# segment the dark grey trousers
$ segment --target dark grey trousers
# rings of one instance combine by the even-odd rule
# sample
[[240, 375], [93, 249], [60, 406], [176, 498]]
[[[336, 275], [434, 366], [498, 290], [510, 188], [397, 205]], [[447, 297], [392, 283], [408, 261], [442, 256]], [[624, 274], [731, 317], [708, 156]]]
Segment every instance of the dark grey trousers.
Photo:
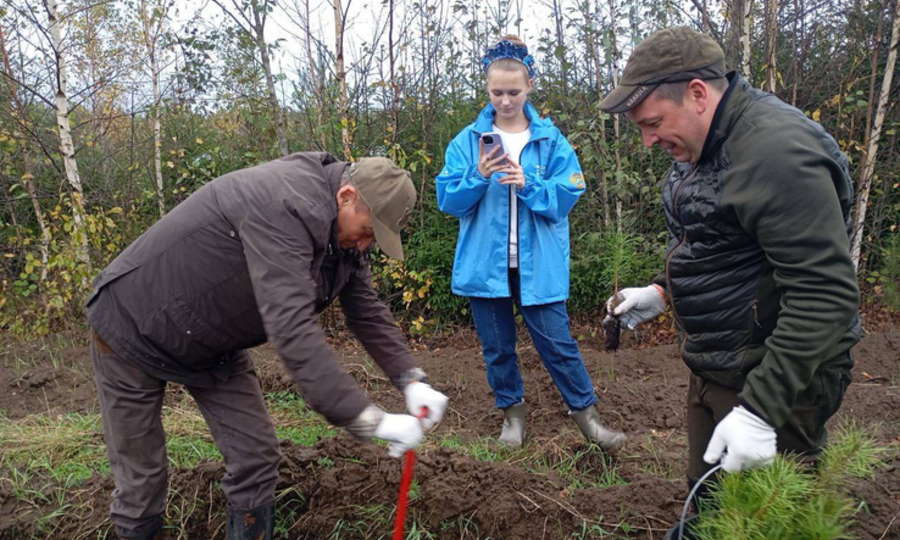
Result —
[[[826, 423], [839, 408], [850, 379], [849, 373], [845, 369], [818, 376], [817, 382], [799, 396], [792, 415], [782, 427], [776, 430], [778, 452], [794, 454], [802, 462], [813, 462], [818, 459], [827, 441]], [[702, 460], [717, 424], [739, 404], [738, 391], [711, 382], [691, 373], [687, 402], [687, 419], [689, 454], [688, 479], [696, 481], [713, 467]]]
[[[116, 486], [111, 507], [111, 519], [118, 535], [124, 538], [136, 537], [152, 528], [165, 512], [167, 489], [167, 459], [161, 410], [167, 382], [146, 374], [117, 355], [96, 333], [91, 331], [91, 350], [109, 459]], [[198, 406], [224, 459], [226, 471], [221, 484], [229, 503], [237, 509], [252, 509], [273, 502], [281, 453], [273, 425], [267, 411], [260, 386], [248, 354], [243, 351], [227, 381], [217, 381], [213, 388], [186, 387]]]

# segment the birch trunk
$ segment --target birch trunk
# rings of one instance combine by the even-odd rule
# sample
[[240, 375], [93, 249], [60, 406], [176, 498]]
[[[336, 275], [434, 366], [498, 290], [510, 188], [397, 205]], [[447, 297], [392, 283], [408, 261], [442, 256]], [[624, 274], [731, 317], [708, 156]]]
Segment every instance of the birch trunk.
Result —
[[882, 126], [887, 109], [894, 69], [896, 63], [898, 48], [898, 40], [900, 40], [900, 2], [897, 2], [892, 25], [892, 33], [884, 76], [878, 102], [878, 106], [868, 143], [866, 153], [866, 159], [859, 182], [860, 191], [853, 231], [853, 237], [851, 245], [851, 255], [855, 268], [859, 268], [861, 250], [864, 233], [864, 227], [870, 189], [873, 178]]
[[344, 157], [348, 160], [352, 160], [351, 145], [352, 147], [352, 139], [350, 129], [349, 111], [344, 60], [343, 40], [344, 30], [344, 23], [342, 10], [340, 0], [334, 0], [334, 10], [336, 41], [336, 75], [339, 87], [339, 102], [342, 130], [341, 128], [342, 142]]
[[766, 79], [765, 90], [771, 93], [776, 93], [777, 81], [777, 69], [776, 65], [777, 59], [776, 51], [778, 30], [778, 0], [767, 0], [767, 11], [766, 54], [767, 58], [766, 63]]
[[304, 22], [306, 47], [313, 90], [317, 105], [316, 110], [317, 125], [320, 138], [320, 149], [324, 151], [327, 149], [325, 133], [323, 128], [324, 124], [323, 112], [325, 108], [324, 89], [320, 85], [316, 71], [317, 67], [317, 63], [314, 58], [311, 40], [310, 13], [310, 0], [304, 0], [306, 16]]
[[255, 36], [260, 55], [266, 81], [269, 102], [276, 124], [276, 131], [282, 156], [288, 155], [289, 151], [288, 143], [286, 133], [284, 113], [278, 99], [275, 87], [268, 50], [264, 36], [265, 22], [266, 15], [261, 13], [256, 1], [254, 0], [252, 4]]
[[155, 180], [157, 193], [157, 199], [160, 217], [164, 216], [166, 211], [161, 159], [162, 144], [160, 112], [161, 100], [159, 82], [160, 71], [158, 66], [157, 43], [158, 33], [153, 25], [146, 0], [142, 0], [139, 7], [144, 35], [144, 43], [150, 63], [153, 98], [154, 157]]
[[56, 111], [57, 125], [59, 132], [59, 147], [64, 163], [67, 179], [72, 192], [72, 207], [75, 239], [81, 245], [76, 255], [82, 263], [86, 265], [87, 271], [91, 272], [91, 263], [88, 251], [88, 239], [85, 233], [85, 217], [83, 199], [83, 191], [76, 160], [74, 154], [74, 146], [70, 130], [65, 63], [65, 56], [63, 51], [60, 25], [56, 0], [45, 0], [45, 6], [47, 10], [53, 47], [56, 57]]
[[741, 52], [741, 70], [743, 75], [747, 80], [752, 82], [751, 78], [750, 65], [751, 47], [750, 49], [751, 16], [752, 0], [743, 0], [741, 3], [741, 29], [740, 34]]

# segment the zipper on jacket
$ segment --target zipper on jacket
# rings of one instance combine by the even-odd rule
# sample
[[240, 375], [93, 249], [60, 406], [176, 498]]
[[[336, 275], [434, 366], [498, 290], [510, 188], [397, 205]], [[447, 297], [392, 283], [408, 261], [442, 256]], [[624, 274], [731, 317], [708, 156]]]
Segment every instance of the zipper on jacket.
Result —
[[[687, 333], [675, 307], [674, 294], [670, 274], [670, 263], [676, 251], [680, 249], [686, 242], [686, 233], [682, 235], [681, 242], [667, 255], [665, 263], [666, 284], [667, 286], [672, 310], [676, 323], [686, 335]], [[678, 210], [678, 199], [680, 192], [684, 185], [694, 177], [699, 169], [698, 164], [685, 179], [681, 183], [677, 189], [673, 197], [673, 209], [676, 219], [680, 220], [680, 216]], [[687, 339], [682, 340], [680, 350], [683, 352]]]
[[758, 308], [758, 299], [754, 299], [751, 309], [752, 309], [753, 321], [758, 328], [763, 328], [762, 327], [759, 321]]
[[[507, 261], [506, 270], [507, 280], [510, 298], [515, 302], [512, 292], [512, 287], [510, 281], [511, 245], [510, 239], [512, 226], [512, 207], [514, 195], [512, 191], [516, 186], [510, 186], [510, 191], [508, 195], [508, 221], [507, 242]], [[518, 240], [518, 228], [516, 232]]]

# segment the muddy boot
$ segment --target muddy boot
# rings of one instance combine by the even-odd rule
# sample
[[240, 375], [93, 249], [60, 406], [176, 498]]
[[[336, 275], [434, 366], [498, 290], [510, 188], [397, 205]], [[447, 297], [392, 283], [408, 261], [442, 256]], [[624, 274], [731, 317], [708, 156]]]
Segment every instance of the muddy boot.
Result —
[[583, 410], [569, 413], [586, 439], [590, 442], [596, 443], [604, 450], [611, 453], [615, 453], [624, 445], [626, 438], [624, 433], [609, 430], [602, 425], [597, 408], [592, 405]]
[[521, 447], [523, 443], [525, 434], [525, 409], [524, 402], [511, 406], [503, 410], [505, 417], [502, 428], [501, 434], [498, 440], [510, 447], [515, 448]]
[[229, 504], [227, 512], [227, 540], [272, 540], [273, 536], [274, 516], [274, 504], [265, 505], [251, 510], [237, 510]]

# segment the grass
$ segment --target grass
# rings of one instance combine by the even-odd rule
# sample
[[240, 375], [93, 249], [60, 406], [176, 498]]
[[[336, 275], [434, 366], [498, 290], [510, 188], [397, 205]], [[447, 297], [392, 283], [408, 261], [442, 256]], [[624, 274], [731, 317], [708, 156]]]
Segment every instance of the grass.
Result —
[[[0, 417], [0, 484], [8, 487], [14, 497], [35, 507], [51, 505], [62, 509], [66, 493], [75, 489], [96, 473], [110, 474], [109, 462], [103, 439], [102, 423], [99, 414], [66, 413], [58, 415], [36, 414], [16, 420]], [[215, 444], [201, 414], [189, 399], [180, 399], [175, 405], [163, 407], [162, 415], [169, 465], [178, 468], [192, 468], [204, 460], [221, 461], [222, 457]], [[336, 433], [323, 419], [311, 411], [295, 393], [280, 392], [267, 395], [267, 402], [275, 423], [277, 435], [296, 444], [307, 446]], [[177, 499], [173, 508], [195, 508], [199, 502], [185, 494], [169, 494]], [[53, 521], [62, 514], [57, 510], [40, 518], [38, 525]], [[176, 522], [182, 516], [175, 515]]]
[[[393, 537], [395, 516], [395, 507], [383, 504], [378, 504], [369, 506], [352, 506], [353, 517], [341, 519], [336, 522], [327, 540], [356, 540], [360, 539], [373, 540], [386, 540]], [[430, 527], [415, 520], [414, 516], [408, 515], [404, 530], [404, 540], [431, 540], [448, 536], [462, 540], [493, 540], [488, 536], [482, 536], [476, 523], [472, 520], [465, 517], [442, 521], [437, 527]]]
[[571, 492], [577, 489], [604, 488], [628, 483], [619, 473], [616, 458], [612, 457], [594, 444], [569, 446], [563, 447], [553, 443], [539, 445], [525, 444], [522, 448], [514, 449], [505, 446], [490, 438], [478, 438], [465, 443], [458, 434], [447, 434], [438, 441], [438, 447], [447, 448], [466, 455], [477, 461], [515, 464], [527, 472], [544, 475], [553, 472], [568, 481], [567, 491]]
[[276, 428], [276, 434], [279, 439], [285, 439], [301, 446], [311, 446], [323, 438], [334, 436], [338, 432], [319, 415], [307, 407], [302, 399], [297, 393], [288, 391], [266, 393], [267, 406]]
[[[669, 480], [681, 480], [684, 476], [683, 467], [684, 455], [677, 460], [667, 460], [664, 455], [666, 450], [675, 446], [686, 447], [685, 436], [675, 436], [675, 430], [669, 430], [659, 431], [652, 428], [641, 444], [642, 451], [641, 470], [648, 475], [657, 476]], [[671, 444], [674, 436], [677, 440], [681, 440], [681, 444], [677, 445]]]

